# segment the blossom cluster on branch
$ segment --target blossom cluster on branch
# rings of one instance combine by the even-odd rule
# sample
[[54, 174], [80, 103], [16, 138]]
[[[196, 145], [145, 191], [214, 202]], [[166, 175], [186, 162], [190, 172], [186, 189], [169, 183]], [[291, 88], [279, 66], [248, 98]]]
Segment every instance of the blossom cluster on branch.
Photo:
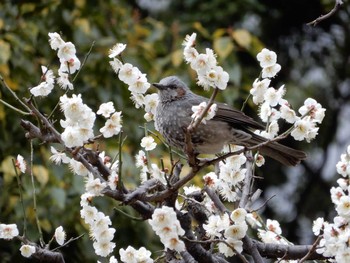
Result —
[[[168, 261], [180, 258], [185, 262], [203, 261], [208, 262], [229, 262], [225, 259], [236, 255], [244, 262], [248, 262], [247, 257], [253, 257], [256, 262], [261, 262], [265, 251], [260, 250], [259, 241], [249, 237], [249, 230], [255, 231], [264, 244], [282, 245], [287, 246], [285, 258], [301, 258], [299, 253], [293, 253], [293, 244], [284, 239], [278, 222], [269, 218], [265, 223], [251, 207], [261, 193], [254, 187], [255, 169], [265, 163], [263, 156], [257, 153], [253, 159], [245, 148], [237, 145], [230, 145], [223, 149], [223, 155], [212, 159], [197, 160], [186, 175], [181, 174], [182, 166], [175, 162], [171, 163], [170, 169], [149, 158], [149, 152], [155, 150], [157, 146], [154, 135], [145, 128], [145, 135], [140, 144], [142, 148], [135, 157], [141, 184], [133, 189], [127, 189], [123, 183], [120, 160], [112, 160], [106, 152], [95, 151], [85, 145], [118, 135], [122, 130], [122, 112], [116, 111], [113, 102], [103, 102], [95, 112], [83, 102], [81, 94], [65, 94], [60, 97], [59, 104], [65, 118], [59, 121], [61, 127], [55, 127], [31, 102], [33, 97], [25, 101], [29, 108], [47, 128], [60, 144], [60, 148], [51, 147], [52, 156], [50, 158], [56, 165], [67, 164], [73, 173], [85, 178], [85, 192], [81, 196], [81, 206], [80, 215], [88, 228], [95, 254], [112, 263], [117, 262], [115, 250], [116, 245], [115, 238], [116, 229], [112, 225], [110, 217], [93, 205], [93, 199], [98, 196], [113, 198], [122, 204], [131, 206], [148, 222], [164, 247], [164, 254]], [[291, 135], [295, 140], [313, 140], [318, 132], [317, 125], [321, 123], [325, 114], [325, 109], [313, 99], [308, 98], [296, 113], [284, 97], [286, 88], [282, 85], [278, 90], [270, 86], [272, 79], [281, 69], [274, 51], [264, 49], [256, 56], [262, 70], [259, 78], [254, 81], [250, 92], [253, 102], [259, 106], [259, 116], [266, 125], [266, 130], [256, 132], [272, 141]], [[339, 187], [332, 189], [332, 198], [339, 216], [332, 225], [318, 219], [314, 227], [315, 235], [323, 235], [317, 250], [324, 257], [346, 258], [349, 236], [348, 226], [350, 201], [349, 193], [350, 149], [344, 156], [343, 154], [336, 170], [345, 177], [338, 181]], [[158, 94], [147, 94], [150, 87], [146, 74], [130, 63], [125, 63], [121, 55], [126, 49], [126, 44], [118, 43], [109, 52], [110, 64], [120, 80], [127, 85], [136, 108], [144, 108], [146, 122], [152, 121], [158, 102]], [[28, 91], [35, 97], [46, 97], [52, 92], [56, 81], [59, 86], [70, 91], [75, 90], [71, 75], [78, 72], [82, 69], [73, 43], [64, 41], [58, 33], [49, 33], [49, 41], [52, 49], [56, 50], [60, 63], [57, 79], [52, 70], [42, 66], [42, 83]], [[196, 33], [186, 37], [183, 44], [185, 60], [198, 75], [197, 84], [205, 89], [212, 87], [215, 91], [227, 89], [229, 81], [229, 74], [220, 66], [212, 49], [208, 48], [201, 54], [195, 47]], [[16, 224], [0, 224], [0, 238], [8, 240], [18, 237], [22, 243], [21, 252], [24, 257], [36, 256], [38, 248], [50, 251], [49, 246], [43, 248], [36, 246], [25, 237], [20, 237]], [[139, 262], [153, 262], [150, 251], [143, 247], [137, 249], [129, 246], [119, 250], [119, 257], [122, 262], [130, 263]], [[204, 124], [216, 114], [216, 104], [201, 104], [192, 108], [194, 122], [200, 121]], [[203, 175], [203, 187], [186, 184], [204, 169], [216, 164], [215, 169]], [[72, 239], [66, 241], [66, 234], [60, 225], [53, 236], [59, 246], [66, 246]], [[323, 257], [315, 254], [315, 246], [305, 246], [302, 251], [304, 256], [314, 258]], [[22, 173], [26, 173], [26, 164], [24, 158], [19, 155], [15, 164]], [[279, 134], [278, 122], [281, 118], [291, 126], [286, 132]], [[31, 123], [26, 123], [28, 133], [35, 131], [38, 139], [43, 131]], [[96, 116], [106, 118], [104, 126], [96, 129], [95, 121]], [[282, 258], [279, 246], [274, 252], [273, 259]], [[36, 134], [31, 134], [28, 138], [34, 138]], [[128, 244], [119, 244], [124, 247]], [[97, 129], [100, 133], [95, 135]]]

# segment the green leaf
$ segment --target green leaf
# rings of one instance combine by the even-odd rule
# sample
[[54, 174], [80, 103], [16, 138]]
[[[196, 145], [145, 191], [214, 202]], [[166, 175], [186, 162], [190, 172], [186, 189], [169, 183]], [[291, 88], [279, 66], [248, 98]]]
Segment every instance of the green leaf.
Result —
[[241, 29], [239, 29], [232, 32], [232, 34], [233, 39], [234, 39], [238, 45], [244, 48], [249, 49], [251, 45], [252, 39], [251, 35], [247, 30]]
[[221, 59], [225, 59], [232, 51], [234, 49], [234, 45], [231, 38], [229, 37], [222, 37], [215, 39], [213, 44], [214, 50], [218, 55]]

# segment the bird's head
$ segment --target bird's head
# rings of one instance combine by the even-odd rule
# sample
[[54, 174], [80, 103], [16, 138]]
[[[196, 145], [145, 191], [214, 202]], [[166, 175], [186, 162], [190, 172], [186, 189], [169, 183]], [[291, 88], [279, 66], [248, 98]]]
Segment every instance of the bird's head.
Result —
[[185, 83], [175, 76], [171, 76], [164, 78], [158, 83], [153, 83], [153, 87], [154, 85], [158, 90], [159, 97], [161, 102], [164, 102], [177, 100], [182, 98], [187, 94], [191, 92]]

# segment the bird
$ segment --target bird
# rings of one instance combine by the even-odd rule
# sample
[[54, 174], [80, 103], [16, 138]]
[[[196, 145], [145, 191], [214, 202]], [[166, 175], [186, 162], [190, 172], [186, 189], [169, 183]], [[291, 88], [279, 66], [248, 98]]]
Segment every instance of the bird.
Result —
[[[216, 154], [220, 153], [225, 145], [231, 144], [249, 147], [264, 143], [259, 149], [259, 153], [276, 160], [286, 166], [294, 166], [298, 164], [306, 158], [306, 153], [302, 151], [291, 148], [275, 141], [267, 142], [267, 139], [255, 133], [254, 130], [262, 130], [266, 127], [241, 111], [233, 108], [223, 103], [215, 102], [218, 106], [214, 117], [204, 123], [200, 123], [191, 135], [191, 140], [195, 154]], [[155, 111], [155, 127], [164, 138], [168, 145], [179, 149], [186, 153], [186, 144], [185, 142], [186, 130], [193, 120], [191, 116], [193, 113], [192, 106], [196, 106], [203, 102], [209, 102], [208, 98], [193, 93], [185, 83], [178, 76], [168, 76], [153, 84], [158, 90], [159, 101]]]

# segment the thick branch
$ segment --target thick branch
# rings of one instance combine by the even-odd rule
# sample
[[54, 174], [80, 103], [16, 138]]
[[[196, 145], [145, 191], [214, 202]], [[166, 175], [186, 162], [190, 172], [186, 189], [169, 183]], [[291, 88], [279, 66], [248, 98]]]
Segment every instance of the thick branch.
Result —
[[50, 251], [49, 249], [40, 247], [39, 245], [35, 243], [30, 241], [26, 238], [22, 236], [17, 236], [17, 240], [18, 238], [22, 243], [23, 244], [34, 246], [36, 250], [31, 256], [31, 258], [34, 258], [40, 261], [41, 262], [63, 263], [65, 263], [65, 261], [62, 254], [60, 252]]
[[286, 260], [291, 259], [291, 260], [295, 259], [300, 259], [304, 257], [304, 256], [308, 254], [308, 260], [325, 260], [330, 258], [325, 257], [322, 255], [318, 254], [314, 251], [309, 254], [309, 252], [312, 251], [312, 245], [284, 245], [278, 244], [264, 243], [254, 240], [252, 240], [255, 245], [263, 258], [264, 257], [277, 259], [275, 258], [282, 258]]
[[30, 121], [24, 120], [22, 119], [20, 124], [27, 132], [26, 131], [25, 137], [28, 139], [32, 139], [37, 138], [43, 142], [47, 143], [51, 142], [52, 143], [57, 143], [59, 142], [56, 137], [56, 136], [51, 133], [47, 130], [43, 130], [37, 127], [32, 123]]

